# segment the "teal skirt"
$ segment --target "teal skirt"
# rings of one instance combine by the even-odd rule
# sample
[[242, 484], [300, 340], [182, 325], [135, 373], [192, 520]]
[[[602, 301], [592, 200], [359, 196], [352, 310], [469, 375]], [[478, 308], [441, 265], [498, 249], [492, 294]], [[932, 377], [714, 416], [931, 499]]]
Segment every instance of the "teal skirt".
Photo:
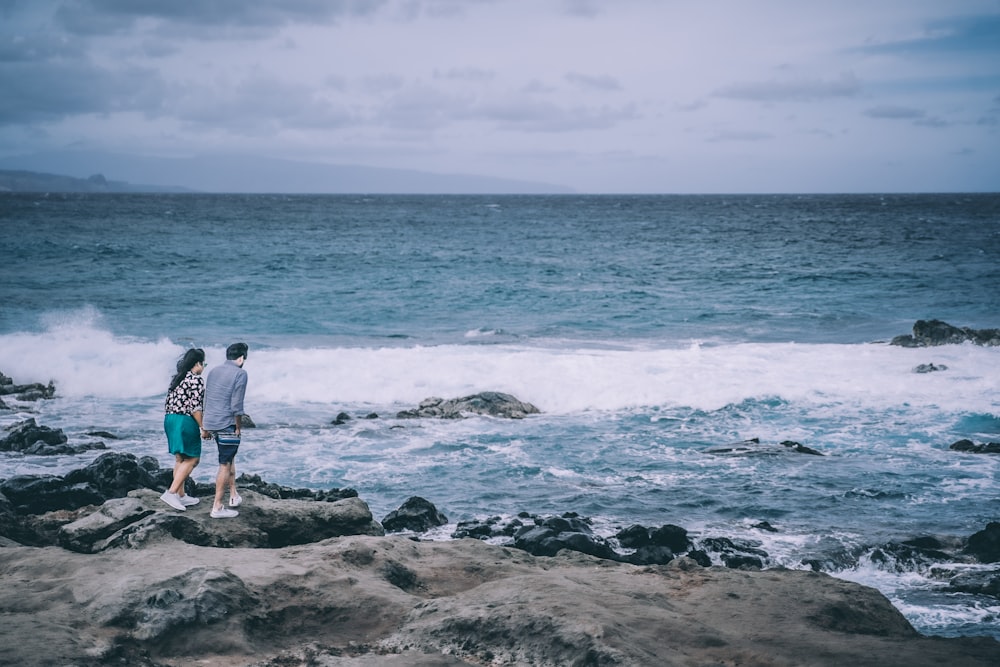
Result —
[[164, 429], [167, 438], [169, 454], [180, 454], [192, 458], [200, 458], [202, 453], [202, 443], [200, 429], [195, 419], [191, 415], [167, 413], [164, 419]]

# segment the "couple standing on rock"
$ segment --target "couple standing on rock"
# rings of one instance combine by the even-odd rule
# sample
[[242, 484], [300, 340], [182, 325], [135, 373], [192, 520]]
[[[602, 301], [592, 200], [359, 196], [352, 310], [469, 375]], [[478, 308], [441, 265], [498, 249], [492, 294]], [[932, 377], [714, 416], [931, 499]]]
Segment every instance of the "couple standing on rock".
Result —
[[[160, 498], [174, 509], [183, 511], [199, 502], [198, 498], [186, 495], [184, 489], [185, 481], [200, 461], [202, 445], [201, 440], [215, 438], [218, 450], [219, 470], [217, 474], [215, 495], [210, 517], [215, 518], [231, 518], [239, 515], [235, 508], [243, 501], [237, 491], [235, 479], [235, 458], [240, 442], [244, 398], [247, 382], [247, 374], [243, 367], [248, 355], [248, 346], [244, 343], [234, 343], [226, 349], [226, 363], [213, 369], [207, 376], [207, 382], [201, 376], [206, 366], [204, 350], [197, 348], [189, 349], [177, 363], [177, 372], [170, 383], [165, 403], [164, 429], [167, 437], [169, 452], [175, 456], [172, 485]], [[223, 497], [227, 485], [230, 490], [229, 509], [223, 505]]]

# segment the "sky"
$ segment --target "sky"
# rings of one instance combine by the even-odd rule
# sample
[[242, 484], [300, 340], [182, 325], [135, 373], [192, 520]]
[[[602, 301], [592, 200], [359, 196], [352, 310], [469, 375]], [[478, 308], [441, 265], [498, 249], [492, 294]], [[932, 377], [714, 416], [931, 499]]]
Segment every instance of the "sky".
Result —
[[0, 158], [68, 148], [160, 157], [241, 156], [485, 176], [559, 184], [581, 193], [1000, 192], [1000, 0], [354, 0], [0, 0]]

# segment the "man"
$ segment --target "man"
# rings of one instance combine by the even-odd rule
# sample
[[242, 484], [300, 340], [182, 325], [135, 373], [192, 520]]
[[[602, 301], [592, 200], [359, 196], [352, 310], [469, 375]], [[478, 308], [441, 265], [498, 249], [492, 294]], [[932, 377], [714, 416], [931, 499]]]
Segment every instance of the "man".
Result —
[[[244, 408], [243, 404], [247, 381], [247, 372], [242, 368], [248, 356], [248, 346], [244, 343], [234, 343], [227, 348], [225, 364], [216, 367], [207, 375], [204, 403], [202, 439], [208, 439], [214, 436], [217, 444], [219, 461], [214, 502], [210, 514], [211, 518], [231, 518], [239, 515], [235, 509], [242, 501], [236, 488], [235, 458], [239, 445]], [[230, 490], [229, 508], [224, 507], [223, 498], [227, 485]]]

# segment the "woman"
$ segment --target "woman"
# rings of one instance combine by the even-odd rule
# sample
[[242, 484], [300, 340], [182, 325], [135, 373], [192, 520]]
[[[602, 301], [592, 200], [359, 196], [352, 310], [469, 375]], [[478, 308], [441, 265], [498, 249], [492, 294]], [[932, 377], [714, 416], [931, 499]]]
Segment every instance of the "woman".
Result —
[[202, 349], [194, 348], [187, 351], [177, 364], [177, 372], [171, 382], [166, 396], [164, 426], [170, 453], [175, 455], [175, 463], [173, 471], [173, 481], [170, 487], [160, 498], [174, 509], [183, 511], [199, 502], [198, 498], [185, 495], [185, 481], [199, 462], [201, 455], [201, 434], [205, 385], [201, 375], [205, 367], [205, 354]]

